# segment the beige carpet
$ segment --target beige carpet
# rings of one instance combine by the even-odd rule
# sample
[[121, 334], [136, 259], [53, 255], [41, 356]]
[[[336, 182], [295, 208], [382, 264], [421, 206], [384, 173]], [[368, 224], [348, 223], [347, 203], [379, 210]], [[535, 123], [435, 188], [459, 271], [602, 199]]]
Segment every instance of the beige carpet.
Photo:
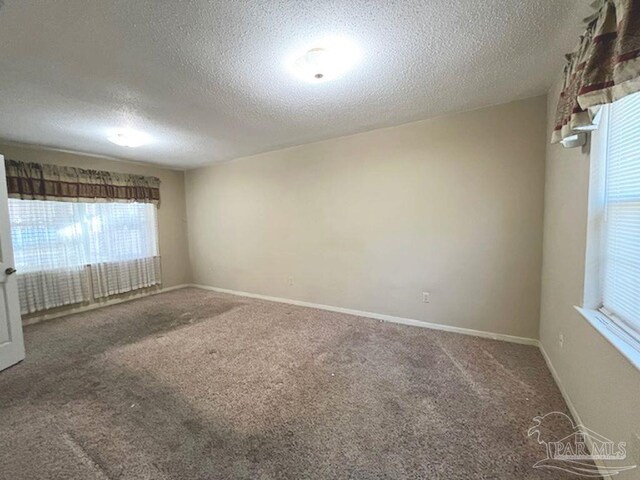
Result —
[[381, 322], [358, 317], [190, 289], [184, 289], [26, 327], [27, 361], [0, 373], [0, 477], [13, 480], [60, 479], [347, 479], [536, 479], [567, 478], [563, 472], [533, 469], [531, 465], [544, 457], [545, 447], [526, 435], [535, 415], [567, 409], [537, 348]]

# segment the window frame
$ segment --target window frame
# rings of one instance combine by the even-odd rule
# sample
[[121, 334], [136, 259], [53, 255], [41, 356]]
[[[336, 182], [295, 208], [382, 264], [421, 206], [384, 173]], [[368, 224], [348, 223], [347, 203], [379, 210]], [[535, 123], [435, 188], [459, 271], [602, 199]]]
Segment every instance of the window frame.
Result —
[[591, 131], [587, 237], [583, 305], [575, 307], [582, 316], [640, 371], [640, 331], [605, 308], [603, 304], [603, 286], [602, 277], [604, 268], [606, 201], [607, 148], [610, 124], [610, 106], [606, 105], [600, 108], [598, 116], [598, 128]]

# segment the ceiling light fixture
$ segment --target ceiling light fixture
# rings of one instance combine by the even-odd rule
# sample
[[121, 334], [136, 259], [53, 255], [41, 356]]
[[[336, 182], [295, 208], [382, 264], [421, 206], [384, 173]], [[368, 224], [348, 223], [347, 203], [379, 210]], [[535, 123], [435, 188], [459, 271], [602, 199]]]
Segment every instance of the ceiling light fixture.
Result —
[[317, 46], [298, 53], [292, 57], [290, 64], [291, 69], [295, 75], [302, 79], [313, 83], [317, 83], [335, 79], [349, 70], [356, 64], [359, 57], [358, 49], [352, 44], [344, 40], [334, 40], [319, 41]]
[[135, 148], [143, 145], [149, 143], [150, 139], [147, 135], [141, 132], [136, 131], [126, 129], [128, 130], [119, 130], [115, 131], [110, 135], [107, 138], [109, 141], [117, 145], [126, 147]]

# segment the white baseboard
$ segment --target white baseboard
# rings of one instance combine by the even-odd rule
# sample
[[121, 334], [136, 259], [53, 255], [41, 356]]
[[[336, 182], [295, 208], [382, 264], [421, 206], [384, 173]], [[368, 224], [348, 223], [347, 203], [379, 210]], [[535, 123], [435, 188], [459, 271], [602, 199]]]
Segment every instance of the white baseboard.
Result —
[[141, 293], [134, 293], [125, 297], [106, 300], [79, 306], [71, 306], [68, 308], [61, 307], [61, 309], [52, 313], [46, 313], [28, 318], [24, 318], [22, 322], [23, 326], [35, 324], [44, 321], [97, 309], [104, 307], [118, 304], [145, 297], [183, 288], [189, 287], [190, 283], [178, 285], [151, 291], [145, 291]]
[[375, 319], [388, 322], [456, 333], [522, 344], [538, 346], [538, 340], [530, 338], [514, 336], [445, 325], [441, 324], [431, 323], [413, 319], [357, 310], [314, 303], [278, 297], [264, 295], [227, 289], [197, 284], [191, 284], [192, 287], [240, 296], [318, 309]]
[[[546, 364], [552, 375], [554, 380], [558, 387], [566, 403], [573, 418], [578, 425], [584, 425], [584, 424], [572, 400], [564, 386], [558, 373], [552, 363], [542, 343], [540, 341], [539, 347]], [[609, 475], [603, 472], [603, 468], [607, 466], [600, 460], [594, 460], [594, 462], [598, 468], [603, 479], [608, 480], [613, 478]]]
[[558, 374], [543, 346], [541, 342], [539, 346], [543, 357], [564, 399], [572, 415], [579, 424], [583, 424], [578, 413], [568, 393], [564, 387]]

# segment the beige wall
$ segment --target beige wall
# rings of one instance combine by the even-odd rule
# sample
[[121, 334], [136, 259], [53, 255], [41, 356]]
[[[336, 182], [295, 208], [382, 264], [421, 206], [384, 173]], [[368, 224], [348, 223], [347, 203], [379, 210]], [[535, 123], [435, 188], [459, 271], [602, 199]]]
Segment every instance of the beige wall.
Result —
[[[572, 306], [582, 304], [583, 298], [587, 230], [587, 212], [590, 158], [588, 149], [564, 149], [559, 145], [550, 145], [547, 141], [547, 150], [542, 289], [540, 340], [556, 371], [562, 385], [585, 425], [616, 442], [625, 441], [633, 463], [640, 464], [640, 373], [584, 319]], [[559, 93], [557, 87], [550, 93], [548, 109], [548, 132], [552, 129], [555, 104]], [[638, 478], [638, 470], [632, 473], [622, 474], [616, 478]], [[558, 340], [561, 332], [565, 338], [561, 349]]]
[[161, 182], [160, 192], [161, 202], [158, 212], [159, 245], [161, 257], [163, 287], [169, 287], [190, 282], [190, 268], [189, 263], [185, 207], [184, 172], [92, 156], [42, 149], [31, 147], [0, 144], [0, 154], [12, 159], [111, 171], [154, 176], [160, 178]]
[[[187, 211], [193, 278], [199, 284], [397, 316], [461, 327], [533, 338], [538, 336], [543, 208], [546, 98], [538, 97], [480, 110], [354, 135], [239, 159], [226, 163], [186, 172]], [[431, 304], [422, 303], [422, 291], [431, 291]]]

